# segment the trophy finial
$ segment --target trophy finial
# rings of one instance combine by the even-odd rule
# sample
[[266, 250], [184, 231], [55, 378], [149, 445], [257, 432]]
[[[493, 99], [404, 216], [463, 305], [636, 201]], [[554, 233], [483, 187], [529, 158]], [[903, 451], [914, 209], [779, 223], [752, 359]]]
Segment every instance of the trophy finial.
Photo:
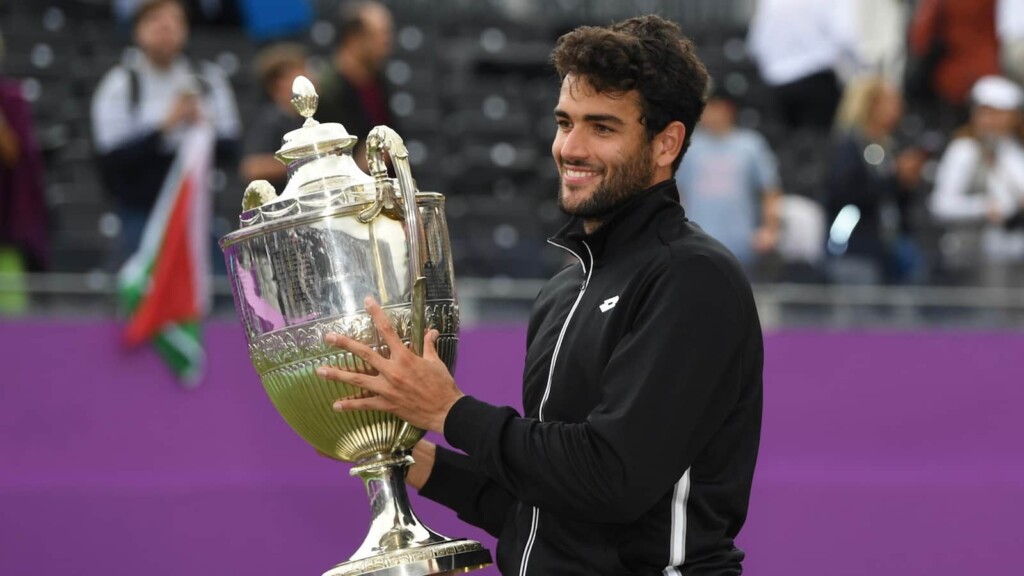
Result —
[[255, 180], [248, 185], [243, 196], [243, 210], [251, 210], [259, 207], [273, 200], [276, 196], [276, 192], [273, 186], [267, 180]]
[[291, 102], [301, 116], [307, 119], [304, 125], [309, 126], [316, 122], [312, 117], [318, 106], [319, 97], [311, 81], [305, 76], [299, 75], [294, 79], [292, 87], [292, 97]]

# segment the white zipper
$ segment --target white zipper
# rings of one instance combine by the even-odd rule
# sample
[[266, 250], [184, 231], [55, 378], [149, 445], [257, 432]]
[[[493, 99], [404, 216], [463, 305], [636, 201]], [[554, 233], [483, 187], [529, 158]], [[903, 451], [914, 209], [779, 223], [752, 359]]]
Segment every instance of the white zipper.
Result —
[[[546, 388], [539, 407], [539, 420], [543, 422], [543, 411], [550, 394], [554, 370], [561, 345], [569, 324], [582, 298], [589, 283], [593, 269], [593, 256], [588, 244], [582, 242], [588, 253], [591, 265], [589, 270], [581, 257], [569, 248], [548, 240], [548, 243], [567, 251], [579, 260], [584, 273], [585, 278], [575, 301], [562, 327], [555, 346], [549, 369], [549, 373]], [[536, 536], [539, 520], [539, 510], [535, 505], [532, 509], [532, 519], [529, 537], [525, 547], [518, 576], [526, 576], [528, 563]]]

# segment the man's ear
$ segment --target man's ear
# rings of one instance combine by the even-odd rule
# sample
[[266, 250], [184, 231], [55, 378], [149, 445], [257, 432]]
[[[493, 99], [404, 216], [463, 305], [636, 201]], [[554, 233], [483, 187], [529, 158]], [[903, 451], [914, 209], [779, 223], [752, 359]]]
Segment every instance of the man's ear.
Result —
[[679, 121], [673, 121], [668, 124], [660, 133], [655, 136], [653, 143], [653, 153], [655, 158], [655, 162], [658, 167], [664, 167], [671, 166], [680, 153], [687, 131], [685, 125]]

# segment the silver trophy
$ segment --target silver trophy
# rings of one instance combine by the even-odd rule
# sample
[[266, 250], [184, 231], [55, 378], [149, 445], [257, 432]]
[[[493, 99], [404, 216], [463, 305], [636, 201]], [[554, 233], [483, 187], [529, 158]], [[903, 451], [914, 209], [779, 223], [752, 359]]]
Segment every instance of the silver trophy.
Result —
[[[377, 299], [405, 344], [421, 355], [425, 329], [438, 329], [437, 353], [452, 371], [458, 342], [459, 319], [443, 195], [417, 192], [402, 139], [392, 129], [378, 125], [366, 139], [369, 176], [360, 170], [350, 154], [357, 140], [339, 124], [321, 124], [312, 118], [318, 99], [310, 80], [299, 76], [293, 85], [293, 104], [306, 121], [302, 127], [287, 134], [276, 158], [288, 165], [288, 183], [279, 196], [267, 181], [251, 182], [245, 193], [239, 229], [221, 239], [238, 314], [245, 329], [251, 360], [274, 406], [294, 430], [321, 453], [355, 465], [350, 473], [362, 477], [372, 508], [370, 531], [352, 558], [325, 572], [323, 576], [365, 575], [400, 576], [466, 572], [491, 564], [491, 553], [475, 541], [442, 537], [422, 524], [411, 509], [404, 482], [412, 447], [425, 433], [390, 414], [376, 411], [334, 412], [334, 400], [363, 393], [349, 384], [323, 380], [316, 375], [317, 367], [332, 366], [369, 374], [373, 369], [352, 354], [324, 343], [328, 332], [342, 333], [389, 355], [362, 302], [367, 295]], [[390, 179], [384, 156], [389, 154], [397, 177]]]

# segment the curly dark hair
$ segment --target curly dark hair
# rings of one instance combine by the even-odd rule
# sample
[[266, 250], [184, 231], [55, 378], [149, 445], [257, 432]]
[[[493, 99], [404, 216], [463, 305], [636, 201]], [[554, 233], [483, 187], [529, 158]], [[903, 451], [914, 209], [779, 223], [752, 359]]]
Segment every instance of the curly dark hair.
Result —
[[681, 121], [687, 130], [680, 153], [672, 164], [673, 172], [677, 169], [689, 144], [694, 129], [703, 111], [708, 83], [708, 71], [696, 54], [693, 43], [685, 37], [677, 24], [655, 15], [647, 15], [632, 18], [604, 27], [587, 26], [578, 28], [560, 37], [551, 57], [561, 79], [570, 74], [584, 78], [598, 93], [622, 94], [636, 89], [640, 97], [643, 124], [649, 142], [672, 121]]
[[153, 11], [166, 5], [177, 5], [185, 15], [187, 21], [191, 17], [189, 9], [184, 0], [144, 0], [137, 5], [131, 16], [133, 27], [137, 27], [140, 22]]
[[340, 5], [336, 26], [339, 44], [357, 40], [368, 29], [367, 14], [370, 10], [381, 9], [390, 12], [384, 4], [377, 0], [357, 0]]

